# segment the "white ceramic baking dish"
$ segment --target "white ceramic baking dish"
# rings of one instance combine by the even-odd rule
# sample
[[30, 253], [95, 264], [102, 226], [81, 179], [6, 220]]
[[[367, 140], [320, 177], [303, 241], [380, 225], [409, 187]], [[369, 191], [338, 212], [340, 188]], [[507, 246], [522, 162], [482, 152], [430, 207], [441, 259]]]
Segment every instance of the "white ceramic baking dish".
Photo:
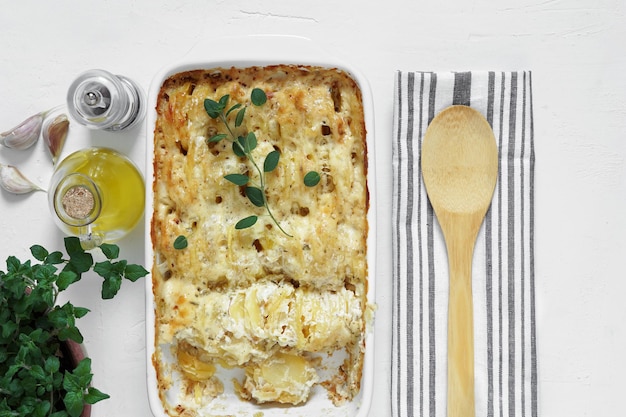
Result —
[[[180, 62], [165, 67], [155, 76], [149, 89], [147, 122], [146, 201], [146, 265], [151, 269], [153, 258], [150, 225], [152, 215], [153, 147], [153, 134], [156, 118], [155, 106], [160, 87], [169, 76], [180, 72], [197, 69], [259, 66], [277, 64], [307, 65], [341, 69], [349, 73], [358, 84], [362, 93], [367, 134], [369, 207], [368, 217], [369, 229], [367, 245], [368, 277], [368, 302], [373, 305], [375, 290], [375, 262], [376, 204], [374, 149], [374, 112], [371, 92], [368, 82], [358, 71], [341, 60], [333, 57], [306, 38], [286, 36], [263, 35], [227, 39], [214, 42], [208, 47], [195, 46]], [[366, 351], [360, 393], [353, 401], [341, 406], [334, 406], [328, 398], [325, 389], [316, 386], [305, 405], [287, 407], [278, 405], [257, 405], [240, 400], [234, 392], [231, 384], [225, 383], [223, 394], [211, 402], [210, 408], [203, 408], [201, 417], [227, 416], [268, 417], [278, 416], [305, 417], [366, 417], [369, 411], [373, 388], [374, 346], [373, 323], [369, 323], [366, 339]], [[155, 322], [154, 299], [151, 276], [146, 278], [147, 380], [150, 405], [155, 417], [168, 417], [159, 397], [156, 374], [152, 359], [155, 348]], [[224, 376], [223, 381], [230, 380]]]

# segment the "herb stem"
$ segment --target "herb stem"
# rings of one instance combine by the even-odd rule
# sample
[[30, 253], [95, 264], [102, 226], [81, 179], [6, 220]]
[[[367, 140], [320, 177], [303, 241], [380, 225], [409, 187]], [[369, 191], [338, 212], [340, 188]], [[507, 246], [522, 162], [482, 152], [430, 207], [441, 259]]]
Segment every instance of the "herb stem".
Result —
[[286, 232], [283, 228], [280, 223], [275, 217], [270, 209], [265, 190], [265, 172], [262, 171], [252, 156], [250, 151], [248, 149], [247, 153], [248, 157], [256, 169], [259, 175], [260, 179], [260, 188], [263, 192], [263, 199], [265, 204], [264, 205], [268, 214], [273, 221], [284, 234], [289, 237], [294, 237]]
[[286, 232], [274, 215], [271, 210], [267, 199], [265, 185], [266, 185], [265, 174], [256, 162], [248, 145], [244, 147], [239, 145], [236, 134], [233, 131], [223, 111], [220, 114], [220, 119], [226, 127], [233, 142], [239, 146], [250, 162], [251, 162], [259, 177], [259, 187], [263, 194], [263, 198], [265, 209], [272, 220], [277, 226], [282, 233], [289, 237], [294, 237]]
[[269, 216], [283, 233], [287, 236], [289, 237], [293, 237], [293, 236], [286, 232], [282, 227], [280, 223], [274, 216], [269, 207], [269, 204], [267, 204], [267, 199], [264, 192], [263, 196], [266, 203], [265, 206]]
[[234, 143], [235, 142], [237, 141], [237, 137], [231, 128], [230, 124], [229, 124], [227, 119], [223, 111], [220, 114], [220, 119], [222, 122], [226, 127]]

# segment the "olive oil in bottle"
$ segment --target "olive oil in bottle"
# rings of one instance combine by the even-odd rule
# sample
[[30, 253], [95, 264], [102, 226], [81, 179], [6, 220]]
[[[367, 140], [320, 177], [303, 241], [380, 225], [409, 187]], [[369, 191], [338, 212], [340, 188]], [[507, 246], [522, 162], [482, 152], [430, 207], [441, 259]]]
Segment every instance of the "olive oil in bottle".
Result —
[[83, 248], [92, 248], [101, 244], [115, 242], [125, 236], [137, 225], [143, 214], [145, 205], [145, 186], [143, 178], [135, 165], [128, 158], [114, 150], [106, 148], [89, 148], [72, 153], [60, 163], [54, 173], [50, 188], [50, 206], [57, 225], [66, 233], [80, 237]]

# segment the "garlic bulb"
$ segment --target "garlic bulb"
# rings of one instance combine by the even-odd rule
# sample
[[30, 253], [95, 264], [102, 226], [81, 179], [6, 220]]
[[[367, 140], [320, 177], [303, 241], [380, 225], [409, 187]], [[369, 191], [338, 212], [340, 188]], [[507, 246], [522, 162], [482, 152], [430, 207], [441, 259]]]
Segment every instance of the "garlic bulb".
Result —
[[11, 165], [5, 165], [0, 163], [0, 186], [9, 192], [16, 194], [24, 194], [35, 191], [45, 191], [45, 190], [33, 183], [27, 178], [15, 167]]
[[0, 144], [12, 149], [23, 150], [33, 146], [39, 138], [42, 128], [44, 117], [47, 112], [40, 112], [30, 117], [12, 129], [6, 132], [0, 133]]
[[53, 164], [57, 164], [56, 163], [64, 145], [69, 129], [69, 122], [68, 117], [64, 114], [60, 114], [51, 121], [44, 124], [43, 134], [42, 135], [51, 156]]

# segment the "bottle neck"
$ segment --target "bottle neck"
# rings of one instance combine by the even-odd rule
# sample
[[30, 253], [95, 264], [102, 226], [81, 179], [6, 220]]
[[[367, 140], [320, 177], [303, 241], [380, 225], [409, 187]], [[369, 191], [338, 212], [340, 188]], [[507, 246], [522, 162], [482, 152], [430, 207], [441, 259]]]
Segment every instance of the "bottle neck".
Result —
[[80, 173], [72, 173], [63, 178], [58, 184], [54, 192], [54, 209], [57, 216], [62, 222], [71, 227], [82, 227], [90, 225], [97, 219], [100, 214], [102, 203], [101, 194], [97, 186], [92, 179], [85, 175]]

